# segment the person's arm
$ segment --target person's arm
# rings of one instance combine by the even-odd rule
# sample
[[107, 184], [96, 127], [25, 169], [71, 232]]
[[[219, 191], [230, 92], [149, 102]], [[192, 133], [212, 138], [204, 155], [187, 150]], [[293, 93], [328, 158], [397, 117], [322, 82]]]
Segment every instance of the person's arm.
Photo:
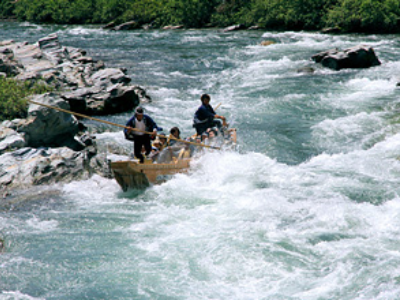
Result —
[[215, 114], [214, 117], [215, 118], [221, 119], [223, 123], [223, 126], [226, 126], [227, 125], [226, 120], [227, 119], [223, 116]]
[[125, 138], [129, 140], [133, 140], [132, 131], [133, 131], [132, 128], [134, 128], [134, 120], [135, 116], [134, 116], [126, 123], [126, 127], [128, 127], [129, 128], [124, 128], [124, 132]]
[[158, 127], [154, 120], [150, 117], [146, 115], [146, 117], [149, 123], [149, 128], [151, 132], [152, 130], [152, 134], [151, 134], [153, 138], [155, 138], [157, 134], [157, 129]]

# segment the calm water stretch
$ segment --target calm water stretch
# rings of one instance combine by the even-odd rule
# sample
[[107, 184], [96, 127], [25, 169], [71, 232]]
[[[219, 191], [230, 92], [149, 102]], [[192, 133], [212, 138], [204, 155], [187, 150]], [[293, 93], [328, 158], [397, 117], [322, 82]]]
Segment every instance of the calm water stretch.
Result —
[[[165, 130], [178, 125], [185, 136], [195, 133], [190, 124], [202, 93], [210, 93], [214, 106], [221, 102], [218, 112], [227, 117], [232, 127], [238, 128], [239, 152], [210, 152], [196, 161], [189, 174], [176, 176], [164, 184], [139, 192], [123, 193], [115, 181], [95, 176], [89, 180], [35, 189], [29, 195], [23, 194], [13, 207], [2, 207], [0, 211], [0, 234], [6, 241], [6, 252], [0, 255], [0, 299], [262, 299], [280, 300], [349, 299], [400, 299], [400, 90], [395, 87], [400, 78], [400, 35], [324, 35], [317, 33], [248, 31], [229, 33], [211, 30], [108, 32], [95, 27], [71, 26], [41, 26], [25, 23], [0, 23], [0, 40], [10, 39], [33, 42], [51, 33], [57, 33], [62, 44], [86, 49], [89, 55], [113, 67], [126, 67], [134, 82], [144, 87], [154, 102], [143, 106]], [[362, 43], [373, 46], [382, 65], [371, 69], [333, 71], [314, 64], [309, 58], [315, 53], [336, 47], [342, 49]], [[93, 125], [103, 132], [97, 139], [130, 148], [118, 128]], [[106, 117], [109, 121], [125, 124], [130, 114]], [[297, 73], [298, 68], [313, 66], [317, 70], [312, 74]], [[266, 47], [258, 45], [264, 40], [274, 40], [276, 44]]]

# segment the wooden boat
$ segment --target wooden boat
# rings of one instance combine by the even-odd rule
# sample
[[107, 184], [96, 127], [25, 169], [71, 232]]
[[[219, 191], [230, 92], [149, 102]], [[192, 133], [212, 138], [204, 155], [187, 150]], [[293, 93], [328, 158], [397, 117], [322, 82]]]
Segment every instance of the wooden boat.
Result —
[[[141, 163], [137, 160], [116, 161], [109, 164], [116, 180], [124, 192], [130, 189], [144, 189], [148, 187], [152, 184], [160, 184], [171, 178], [174, 174], [187, 172], [190, 166], [191, 159], [190, 155], [186, 155], [188, 152], [182, 149], [177, 157], [173, 157], [172, 161], [165, 163], [153, 163], [151, 159], [146, 159], [144, 163]], [[236, 145], [236, 128], [229, 131], [229, 141], [233, 143], [230, 145]], [[220, 149], [222, 148], [207, 145], [184, 141], [180, 140], [180, 141], [198, 146], [211, 148], [212, 149]]]
[[153, 163], [149, 160], [142, 164], [137, 161], [123, 161], [111, 162], [111, 168], [114, 174], [115, 179], [121, 187], [123, 191], [127, 191], [129, 189], [144, 189], [150, 186], [150, 184], [160, 184], [171, 178], [172, 175], [186, 172], [190, 166], [190, 158], [187, 158], [174, 161], [170, 163], [158, 164]]

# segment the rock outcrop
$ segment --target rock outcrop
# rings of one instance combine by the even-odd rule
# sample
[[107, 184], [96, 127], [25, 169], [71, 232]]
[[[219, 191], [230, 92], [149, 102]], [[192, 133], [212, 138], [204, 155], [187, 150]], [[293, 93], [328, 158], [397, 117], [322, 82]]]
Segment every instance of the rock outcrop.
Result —
[[[28, 112], [28, 117], [24, 120], [19, 122], [17, 129], [17, 132], [24, 135], [27, 146], [32, 147], [57, 147], [68, 146], [72, 149], [77, 150], [82, 150], [83, 147], [76, 146], [74, 137], [79, 132], [78, 121], [73, 115], [50, 108], [34, 104], [30, 104]], [[58, 94], [48, 93], [47, 94], [39, 95], [33, 98], [35, 102], [62, 109], [70, 110], [69, 104], [60, 97]]]
[[0, 43], [0, 73], [4, 76], [12, 76], [21, 81], [42, 82], [64, 92], [59, 92], [63, 99], [68, 102], [73, 111], [76, 107], [77, 112], [92, 115], [99, 115], [119, 113], [131, 110], [138, 105], [142, 100], [147, 102], [152, 100], [139, 85], [131, 85], [131, 78], [126, 74], [126, 70], [119, 68], [106, 68], [103, 62], [92, 58], [82, 49], [61, 46], [57, 34], [53, 34], [39, 40], [36, 44], [31, 44], [24, 42], [15, 42], [11, 40]]
[[131, 84], [131, 79], [123, 68], [105, 68], [104, 63], [87, 56], [85, 50], [61, 46], [56, 35], [50, 35], [34, 45], [9, 41], [0, 42], [0, 76], [12, 76], [18, 80], [33, 82], [41, 82], [57, 88], [57, 92], [31, 96], [27, 119], [4, 120], [0, 125], [0, 193], [5, 199], [15, 187], [24, 189], [43, 184], [47, 185], [58, 182], [65, 182], [87, 178], [95, 173], [104, 176], [110, 176], [104, 153], [98, 153], [95, 138], [84, 131], [85, 127], [77, 118], [64, 110], [91, 115], [102, 115], [130, 111], [142, 101], [148, 102], [152, 100], [141, 87]]
[[334, 70], [338, 70], [346, 68], [367, 68], [381, 64], [374, 51], [372, 47], [361, 45], [360, 45], [341, 51], [334, 49], [322, 52], [312, 56], [312, 58], [316, 63], [320, 63], [324, 66], [330, 68]]

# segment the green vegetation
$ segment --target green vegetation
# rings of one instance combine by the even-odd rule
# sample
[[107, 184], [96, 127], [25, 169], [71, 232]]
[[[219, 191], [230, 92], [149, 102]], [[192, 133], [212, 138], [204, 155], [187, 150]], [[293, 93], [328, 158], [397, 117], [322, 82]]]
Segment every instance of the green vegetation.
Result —
[[10, 1], [0, 0], [0, 18], [7, 18], [11, 16], [13, 16], [14, 3]]
[[41, 94], [52, 90], [53, 89], [43, 84], [27, 82], [22, 82], [12, 79], [7, 79], [0, 76], [0, 121], [9, 120], [16, 118], [25, 118], [27, 115], [27, 96], [34, 94]]
[[319, 30], [325, 27], [339, 27], [345, 32], [371, 32], [384, 33], [391, 32], [395, 33], [400, 32], [400, 0], [34, 0], [20, 0], [16, 1], [0, 0], [0, 13], [3, 17], [14, 16], [21, 20], [36, 22], [73, 24], [80, 23], [107, 23], [113, 21], [120, 23], [135, 20], [139, 27], [145, 24], [151, 24], [155, 27], [167, 25], [182, 25], [188, 28], [200, 28], [208, 26], [222, 27], [239, 23], [247, 26], [256, 25], [268, 29], [295, 30]]

